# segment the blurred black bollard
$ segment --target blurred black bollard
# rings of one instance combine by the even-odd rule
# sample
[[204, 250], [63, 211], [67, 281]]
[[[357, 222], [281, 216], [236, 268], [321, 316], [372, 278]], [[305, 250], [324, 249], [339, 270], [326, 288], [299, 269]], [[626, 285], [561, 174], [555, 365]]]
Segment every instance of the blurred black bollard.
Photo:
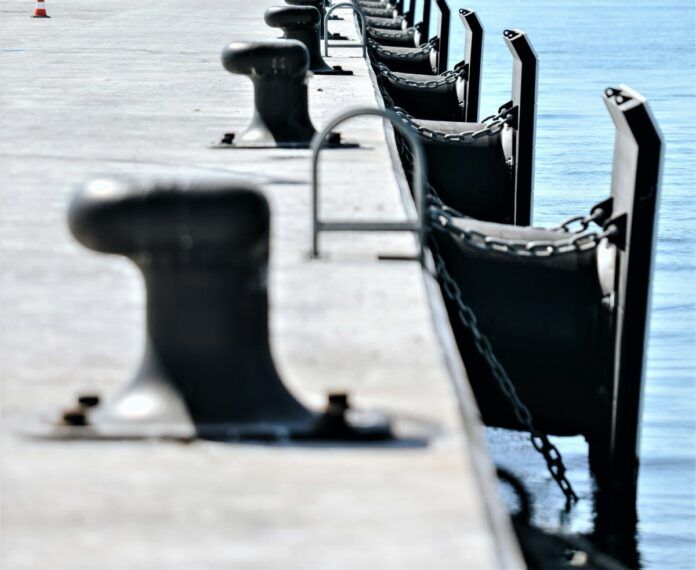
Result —
[[97, 180], [85, 186], [71, 205], [69, 220], [71, 231], [83, 245], [101, 252], [123, 255], [131, 259], [143, 273], [147, 296], [147, 337], [144, 358], [134, 381], [104, 410], [95, 413], [95, 422], [135, 427], [183, 428], [192, 421], [199, 436], [206, 437], [226, 437], [231, 428], [269, 422], [285, 424], [310, 421], [313, 415], [288, 392], [277, 374], [271, 354], [268, 337], [267, 275], [269, 248], [269, 210], [265, 197], [246, 183], [149, 184], [145, 186], [121, 181]]
[[322, 15], [314, 6], [283, 6], [281, 7], [272, 7], [267, 9], [264, 17], [266, 24], [272, 27], [282, 29], [285, 39], [297, 40], [304, 44], [309, 54], [309, 70], [316, 74], [352, 75], [352, 71], [345, 71], [339, 66], [333, 67], [327, 64], [321, 54], [320, 20]]
[[232, 43], [225, 47], [222, 53], [222, 64], [230, 73], [248, 76], [254, 84], [254, 115], [248, 128], [240, 135], [226, 134], [221, 144], [236, 147], [307, 147], [316, 132], [308, 113], [307, 78], [309, 57], [306, 47], [297, 40], [276, 40], [262, 42]]
[[[302, 6], [310, 6], [316, 8], [320, 13], [320, 37], [323, 38], [325, 33], [325, 24], [324, 20], [326, 13], [326, 2], [323, 0], [285, 0], [286, 4], [299, 7]], [[346, 37], [339, 34], [330, 34], [330, 39], [340, 40], [347, 39]]]
[[[76, 422], [73, 414], [64, 418], [65, 430], [92, 430], [93, 437], [197, 437], [226, 440], [309, 439], [385, 439], [392, 434], [384, 422], [354, 429], [346, 417], [347, 396], [331, 395], [326, 412], [318, 414], [304, 407], [287, 389], [276, 371], [269, 344], [267, 275], [268, 271], [270, 214], [266, 198], [247, 182], [138, 183], [103, 179], [88, 183], [74, 200], [69, 213], [69, 227], [76, 238], [89, 249], [129, 257], [143, 274], [147, 294], [146, 345], [142, 363], [133, 381], [114, 400], [103, 406], [97, 401]], [[335, 402], [344, 402], [343, 408], [337, 409]]]

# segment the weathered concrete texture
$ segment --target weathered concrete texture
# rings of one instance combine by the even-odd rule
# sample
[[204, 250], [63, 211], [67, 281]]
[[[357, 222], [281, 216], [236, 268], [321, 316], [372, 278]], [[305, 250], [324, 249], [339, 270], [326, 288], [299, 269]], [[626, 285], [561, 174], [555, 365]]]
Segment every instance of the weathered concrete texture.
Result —
[[[77, 0], [47, 3], [51, 20], [31, 20], [31, 3], [5, 0], [0, 7], [0, 138], [2, 305], [2, 522], [1, 565], [3, 569], [207, 569], [220, 568], [349, 569], [498, 568], [517, 558], [495, 539], [474, 470], [453, 392], [430, 320], [420, 271], [415, 263], [376, 262], [376, 252], [413, 252], [411, 236], [333, 236], [322, 239], [327, 258], [309, 262], [309, 151], [226, 151], [207, 148], [225, 132], [245, 127], [250, 115], [251, 83], [222, 70], [218, 53], [228, 41], [274, 37], [261, 18], [270, 1], [177, 0], [92, 2]], [[271, 283], [273, 345], [283, 377], [306, 403], [319, 405], [328, 389], [349, 390], [357, 404], [437, 421], [444, 433], [426, 448], [380, 449], [239, 446], [199, 442], [189, 445], [151, 442], [71, 443], [43, 442], [21, 439], [9, 429], [37, 411], [64, 406], [79, 389], [101, 390], [107, 397], [127, 380], [138, 360], [142, 341], [143, 297], [138, 272], [122, 259], [99, 256], [79, 247], [66, 232], [65, 213], [74, 182], [99, 174], [190, 176], [247, 175], [263, 183], [274, 213]], [[359, 139], [365, 148], [324, 153], [324, 215], [404, 218], [381, 123], [368, 119], [343, 130], [345, 137]], [[347, 106], [376, 105], [365, 63], [355, 49], [330, 60], [356, 72], [354, 77], [313, 77], [310, 82], [312, 116], [318, 126]], [[350, 19], [331, 25], [355, 36]]]

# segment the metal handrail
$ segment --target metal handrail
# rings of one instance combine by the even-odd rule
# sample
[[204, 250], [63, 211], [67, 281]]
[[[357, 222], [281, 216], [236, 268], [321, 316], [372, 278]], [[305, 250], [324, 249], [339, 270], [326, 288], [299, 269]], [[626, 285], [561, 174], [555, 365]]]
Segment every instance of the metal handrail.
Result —
[[[417, 234], [419, 243], [419, 252], [418, 259], [422, 264], [427, 228], [425, 221], [425, 194], [426, 162], [422, 144], [418, 138], [392, 110], [369, 108], [357, 108], [345, 112], [335, 117], [319, 132], [315, 135], [311, 143], [312, 159], [312, 256], [316, 258], [320, 257], [319, 248], [319, 234], [323, 231], [364, 231], [371, 232], [394, 231], [411, 231]], [[412, 152], [413, 158], [413, 185], [418, 219], [403, 221], [323, 221], [319, 219], [318, 161], [319, 155], [328, 136], [336, 127], [349, 119], [360, 116], [376, 116], [390, 121], [393, 127], [404, 137]]]
[[[362, 56], [366, 58], [367, 25], [364, 13], [360, 7], [354, 4], [347, 2], [332, 5], [326, 12], [324, 18], [324, 54], [327, 58], [329, 55], [329, 49], [330, 45], [337, 47], [340, 45], [341, 48], [362, 48]], [[360, 25], [362, 36], [362, 43], [348, 44], [329, 44], [329, 35], [328, 24], [330, 13], [339, 8], [348, 8], [350, 9], [359, 16]]]

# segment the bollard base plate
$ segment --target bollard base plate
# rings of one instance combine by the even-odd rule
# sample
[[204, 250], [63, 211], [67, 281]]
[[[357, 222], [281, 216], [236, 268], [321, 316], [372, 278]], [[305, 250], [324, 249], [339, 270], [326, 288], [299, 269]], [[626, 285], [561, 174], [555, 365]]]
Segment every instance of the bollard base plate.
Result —
[[326, 70], [312, 71], [313, 74], [318, 75], [336, 75], [351, 76], [355, 73], [351, 70], [345, 70], [340, 66], [332, 66], [332, 68]]
[[424, 446], [440, 432], [439, 427], [426, 421], [396, 416], [390, 416], [358, 409], [352, 409], [343, 415], [337, 416], [328, 412], [312, 414], [307, 421], [287, 422], [262, 422], [195, 424], [187, 421], [172, 423], [153, 423], [94, 420], [86, 413], [85, 421], [74, 425], [66, 422], [64, 413], [50, 416], [43, 416], [17, 426], [12, 430], [22, 436], [38, 439], [62, 441], [77, 440], [107, 441], [128, 440], [158, 440], [188, 442], [206, 440], [230, 443], [241, 443], [275, 445], [309, 444], [326, 445], [336, 444], [345, 445], [382, 444], [404, 446]]
[[[311, 146], [311, 141], [302, 141], [294, 142], [290, 141], [278, 142], [266, 140], [255, 142], [239, 141], [235, 140], [235, 133], [226, 133], [219, 142], [210, 146], [211, 149], [309, 149]], [[342, 141], [340, 133], [332, 133], [329, 138], [324, 144], [324, 148], [360, 148], [359, 143], [351, 141]]]

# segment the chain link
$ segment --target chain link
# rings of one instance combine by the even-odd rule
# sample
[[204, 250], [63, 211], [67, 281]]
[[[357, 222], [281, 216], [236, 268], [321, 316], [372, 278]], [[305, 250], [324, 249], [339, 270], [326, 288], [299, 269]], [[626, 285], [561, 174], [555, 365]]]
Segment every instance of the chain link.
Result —
[[[587, 215], [581, 215], [569, 217], [558, 226], [552, 229], [575, 234], [585, 232], [592, 222], [597, 222], [605, 217], [605, 213], [602, 208], [596, 207]], [[576, 224], [577, 227], [573, 228]]]
[[465, 66], [455, 70], [448, 70], [431, 80], [420, 81], [404, 78], [391, 71], [386, 65], [380, 63], [376, 65], [381, 77], [387, 78], [395, 84], [413, 88], [432, 89], [442, 86], [456, 83], [457, 80], [466, 76], [467, 70]]
[[431, 222], [433, 227], [456, 236], [474, 248], [509, 254], [518, 257], [551, 257], [594, 249], [604, 239], [611, 240], [618, 232], [618, 228], [614, 225], [610, 225], [601, 232], [592, 232], [576, 233], [567, 239], [530, 241], [522, 240], [512, 240], [489, 236], [475, 230], [466, 230], [455, 225], [452, 218], [459, 217], [452, 214], [452, 210], [448, 209], [439, 210], [432, 208], [431, 213]]
[[390, 39], [405, 38], [410, 38], [414, 37], [416, 30], [412, 27], [406, 30], [390, 31], [377, 28], [368, 28], [368, 33], [373, 36], [377, 38]]
[[506, 107], [502, 111], [483, 120], [484, 127], [478, 130], [465, 131], [458, 133], [447, 133], [431, 129], [419, 124], [403, 108], [397, 107], [393, 108], [399, 118], [406, 124], [423, 136], [434, 141], [446, 143], [466, 143], [474, 141], [482, 137], [490, 136], [494, 135], [503, 130], [505, 126], [514, 124], [514, 114], [512, 109]]
[[378, 76], [378, 86], [383, 98], [386, 107], [392, 109], [396, 107], [395, 103], [383, 84], [384, 83], [380, 81]]
[[387, 12], [393, 12], [394, 8], [386, 7], [371, 8], [369, 7], [361, 6], [362, 12], [367, 16], [381, 18], [391, 18], [391, 15], [388, 15]]
[[486, 335], [482, 333], [478, 326], [477, 318], [472, 309], [464, 303], [461, 290], [446, 268], [444, 260], [440, 253], [438, 244], [435, 240], [431, 240], [431, 248], [434, 258], [436, 271], [446, 295], [456, 305], [458, 318], [462, 325], [472, 334], [477, 352], [484, 358], [501, 391], [511, 404], [517, 421], [529, 432], [531, 442], [535, 450], [543, 456], [550, 474], [565, 496], [567, 507], [579, 500], [566, 476], [566, 468], [559, 450], [549, 439], [547, 435], [535, 428], [530, 410], [520, 399], [516, 389], [505, 369], [493, 352], [491, 344]]
[[376, 41], [368, 37], [367, 41], [368, 47], [376, 51], [378, 54], [403, 59], [414, 59], [423, 54], [427, 54], [434, 50], [438, 42], [438, 38], [434, 38], [415, 49], [404, 52], [397, 52], [387, 49], [376, 42]]

